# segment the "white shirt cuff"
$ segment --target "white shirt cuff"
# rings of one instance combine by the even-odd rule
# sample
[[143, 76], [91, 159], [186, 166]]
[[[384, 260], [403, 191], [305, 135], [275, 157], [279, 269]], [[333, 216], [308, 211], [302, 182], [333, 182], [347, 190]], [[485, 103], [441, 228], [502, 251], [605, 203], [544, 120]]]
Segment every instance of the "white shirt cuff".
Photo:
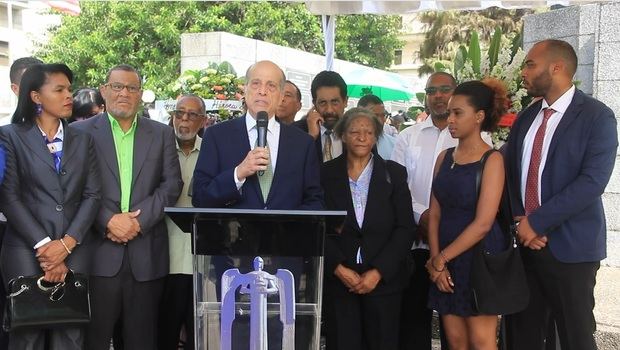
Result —
[[239, 167], [235, 167], [234, 172], [234, 181], [236, 185], [238, 191], [239, 190], [240, 190], [244, 183], [245, 183], [245, 179], [241, 180], [238, 179], [237, 172], [237, 168]]
[[37, 243], [34, 247], [35, 250], [50, 242], [51, 242], [51, 238], [47, 237]]

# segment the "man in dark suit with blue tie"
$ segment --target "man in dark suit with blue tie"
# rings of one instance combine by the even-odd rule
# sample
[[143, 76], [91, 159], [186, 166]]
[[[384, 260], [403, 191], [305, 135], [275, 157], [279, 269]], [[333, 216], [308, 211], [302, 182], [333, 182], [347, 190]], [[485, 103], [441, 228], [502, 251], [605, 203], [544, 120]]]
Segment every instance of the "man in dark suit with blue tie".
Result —
[[[260, 61], [249, 68], [246, 74], [245, 99], [248, 109], [246, 116], [218, 124], [205, 130], [202, 146], [195, 170], [192, 202], [195, 207], [227, 208], [320, 210], [322, 206], [322, 192], [319, 181], [319, 169], [317, 157], [311, 137], [297, 128], [277, 122], [274, 116], [281, 100], [285, 82], [284, 72], [271, 61]], [[259, 111], [266, 111], [269, 117], [267, 136], [267, 147], [255, 147], [257, 139], [256, 118]], [[262, 175], [258, 176], [260, 170]]]
[[545, 338], [555, 336], [546, 332], [546, 322], [551, 316], [555, 319], [562, 349], [597, 349], [593, 335], [596, 325], [593, 313], [594, 303], [593, 293], [600, 261], [606, 257], [606, 228], [604, 211], [601, 196], [610, 178], [614, 165], [618, 143], [616, 121], [613, 111], [602, 103], [576, 89], [572, 82], [577, 66], [577, 55], [568, 43], [558, 40], [545, 40], [534, 45], [527, 55], [522, 74], [523, 81], [529, 95], [543, 98], [522, 111], [512, 129], [506, 150], [507, 183], [511, 190], [514, 214], [519, 221], [518, 236], [523, 245], [522, 254], [530, 290], [530, 303], [524, 311], [506, 318], [508, 349], [543, 349]]

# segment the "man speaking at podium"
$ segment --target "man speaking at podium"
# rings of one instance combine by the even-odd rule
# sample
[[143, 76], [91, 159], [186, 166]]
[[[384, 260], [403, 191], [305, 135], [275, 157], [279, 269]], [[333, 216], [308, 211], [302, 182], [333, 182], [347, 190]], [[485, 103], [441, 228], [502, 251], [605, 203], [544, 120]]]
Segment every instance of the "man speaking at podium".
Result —
[[[270, 61], [260, 61], [251, 66], [246, 72], [245, 97], [247, 112], [245, 116], [218, 124], [205, 130], [202, 145], [194, 174], [194, 183], [192, 200], [194, 207], [252, 209], [305, 210], [321, 210], [323, 198], [319, 180], [319, 165], [312, 138], [298, 128], [278, 123], [274, 117], [282, 96], [285, 83], [284, 73], [277, 65]], [[265, 114], [259, 112], [266, 112], [268, 120], [266, 130], [257, 127], [257, 116]], [[267, 136], [261, 140], [259, 133]]]

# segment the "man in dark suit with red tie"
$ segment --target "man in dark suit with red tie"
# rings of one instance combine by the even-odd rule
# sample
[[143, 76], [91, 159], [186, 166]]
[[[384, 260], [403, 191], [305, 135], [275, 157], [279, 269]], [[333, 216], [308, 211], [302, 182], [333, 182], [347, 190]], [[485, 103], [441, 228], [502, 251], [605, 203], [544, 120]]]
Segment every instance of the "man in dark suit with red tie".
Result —
[[522, 254], [530, 290], [530, 303], [524, 311], [506, 318], [508, 349], [543, 349], [545, 338], [556, 336], [546, 333], [546, 321], [552, 316], [555, 320], [562, 349], [596, 350], [593, 334], [596, 326], [593, 313], [596, 276], [601, 260], [606, 257], [606, 230], [604, 210], [601, 197], [612, 173], [618, 144], [616, 120], [613, 111], [602, 103], [575, 88], [572, 82], [577, 66], [577, 55], [568, 43], [558, 40], [545, 40], [534, 45], [527, 55], [522, 77], [529, 95], [543, 98], [522, 111], [512, 129], [506, 150], [507, 183], [511, 190], [514, 214], [519, 221], [518, 238], [523, 245]]

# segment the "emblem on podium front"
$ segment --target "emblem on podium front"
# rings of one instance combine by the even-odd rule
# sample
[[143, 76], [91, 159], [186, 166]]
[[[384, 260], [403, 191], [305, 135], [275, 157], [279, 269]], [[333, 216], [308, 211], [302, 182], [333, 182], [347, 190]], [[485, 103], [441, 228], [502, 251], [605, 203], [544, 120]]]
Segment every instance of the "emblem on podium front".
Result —
[[262, 257], [255, 257], [253, 264], [254, 270], [242, 275], [238, 269], [230, 269], [225, 271], [222, 276], [221, 299], [222, 303], [221, 310], [221, 350], [232, 350], [232, 326], [236, 316], [235, 304], [236, 300], [235, 294], [238, 289], [241, 294], [246, 294], [250, 296], [250, 350], [268, 350], [267, 313], [267, 296], [279, 294], [279, 316], [283, 326], [282, 343], [282, 350], [293, 350], [295, 337], [295, 301], [294, 278], [290, 271], [279, 268], [274, 276], [263, 270], [264, 264]]

